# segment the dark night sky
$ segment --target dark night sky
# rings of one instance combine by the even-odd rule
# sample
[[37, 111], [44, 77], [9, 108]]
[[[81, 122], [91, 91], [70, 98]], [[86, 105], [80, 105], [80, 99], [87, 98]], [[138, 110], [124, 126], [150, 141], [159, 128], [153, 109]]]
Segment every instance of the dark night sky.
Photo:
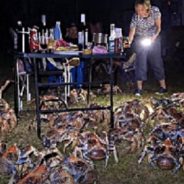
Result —
[[9, 45], [9, 39], [7, 39], [9, 35], [8, 30], [10, 26], [14, 26], [18, 20], [22, 20], [25, 26], [31, 26], [35, 24], [40, 24], [40, 18], [41, 14], [47, 14], [47, 23], [49, 26], [53, 26], [56, 20], [60, 20], [62, 24], [63, 28], [66, 24], [79, 21], [79, 17], [82, 12], [86, 13], [87, 17], [87, 22], [96, 21], [103, 22], [104, 25], [109, 25], [111, 21], [117, 24], [122, 24], [118, 26], [123, 26], [123, 14], [124, 10], [128, 10], [133, 9], [134, 0], [92, 0], [33, 0], [12, 0], [10, 1], [6, 0], [2, 0], [0, 11], [0, 32], [2, 39], [3, 45]]
[[[107, 27], [110, 23], [114, 22], [118, 26], [123, 27], [125, 31], [128, 28], [130, 19], [133, 12], [134, 6], [134, 0], [9, 0], [11, 1], [6, 0], [2, 0], [0, 10], [0, 28], [1, 40], [4, 45], [9, 45], [9, 36], [8, 30], [10, 26], [14, 26], [17, 20], [22, 20], [26, 26], [31, 26], [35, 24], [40, 24], [40, 18], [41, 14], [47, 14], [47, 22], [49, 26], [53, 26], [56, 20], [60, 20], [62, 24], [63, 28], [66, 24], [79, 21], [79, 16], [82, 12], [86, 13], [87, 17], [87, 22], [95, 21], [99, 21], [103, 23]], [[155, 4], [159, 6], [163, 0], [153, 0]], [[2, 47], [2, 43], [0, 46]]]
[[11, 4], [9, 0], [3, 0], [4, 2], [1, 8], [0, 14], [1, 18], [0, 17], [1, 22], [7, 23], [7, 20], [12, 25], [16, 20], [21, 19], [28, 23], [34, 23], [39, 20], [41, 14], [44, 13], [48, 15], [48, 21], [53, 22], [57, 19], [63, 20], [63, 22], [70, 21], [76, 21], [78, 16], [81, 12], [85, 12], [90, 20], [94, 20], [98, 19], [98, 21], [105, 20], [109, 21], [110, 18], [113, 17], [113, 14], [121, 13], [123, 11], [127, 9], [133, 9], [134, 0], [97, 0], [40, 0], [11, 0]]

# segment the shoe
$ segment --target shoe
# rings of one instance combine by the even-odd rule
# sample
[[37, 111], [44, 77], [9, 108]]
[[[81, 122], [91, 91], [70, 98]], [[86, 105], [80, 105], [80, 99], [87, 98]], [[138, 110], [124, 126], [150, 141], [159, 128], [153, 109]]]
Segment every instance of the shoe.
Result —
[[166, 88], [162, 88], [162, 86], [159, 91], [155, 93], [158, 95], [162, 95], [168, 92]]
[[142, 90], [140, 89], [136, 89], [134, 94], [136, 95], [134, 96], [140, 97], [142, 94]]

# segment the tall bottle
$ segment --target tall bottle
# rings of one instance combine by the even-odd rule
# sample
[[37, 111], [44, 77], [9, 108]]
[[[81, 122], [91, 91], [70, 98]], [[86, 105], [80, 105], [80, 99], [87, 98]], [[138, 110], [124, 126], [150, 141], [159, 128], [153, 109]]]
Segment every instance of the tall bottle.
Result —
[[62, 38], [61, 26], [61, 22], [60, 21], [56, 21], [55, 27], [54, 30], [54, 39], [57, 40], [61, 40]]
[[86, 25], [86, 16], [85, 14], [81, 14], [80, 24], [79, 28], [78, 37], [78, 43], [81, 48], [81, 49], [85, 49], [87, 47], [88, 41], [88, 29]]
[[119, 53], [123, 52], [123, 41], [122, 28], [115, 28], [116, 35], [115, 42], [115, 53]]
[[48, 48], [49, 50], [53, 50], [55, 46], [54, 37], [54, 29], [51, 28], [49, 31], [49, 35], [48, 44]]
[[42, 48], [42, 49], [46, 49], [48, 44], [48, 31], [46, 21], [46, 15], [41, 15], [41, 25], [40, 29], [39, 33], [40, 31], [39, 35], [40, 39], [38, 40], [40, 40], [40, 44]]
[[17, 51], [22, 52], [24, 51], [23, 46], [24, 45], [22, 45], [24, 40], [23, 39], [23, 34], [22, 33], [24, 30], [23, 26], [22, 21], [17, 21], [16, 34], [17, 32], [17, 45], [14, 46], [17, 48]]
[[21, 31], [22, 33], [22, 29], [23, 25], [22, 27], [22, 21], [17, 21], [16, 30], [16, 32], [15, 39], [18, 38], [16, 39], [18, 40], [14, 40], [14, 47], [17, 51], [21, 52], [22, 50], [22, 36]]
[[110, 27], [110, 33], [109, 40], [109, 44], [108, 48], [110, 53], [114, 53], [115, 51], [115, 41], [116, 35], [115, 28], [115, 24], [111, 24]]

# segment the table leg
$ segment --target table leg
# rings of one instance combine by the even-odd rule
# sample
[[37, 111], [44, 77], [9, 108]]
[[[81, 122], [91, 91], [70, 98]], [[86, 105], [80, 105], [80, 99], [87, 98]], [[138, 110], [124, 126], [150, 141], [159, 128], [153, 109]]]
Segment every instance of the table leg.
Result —
[[17, 118], [19, 115], [19, 108], [18, 99], [19, 101], [18, 89], [19, 85], [18, 87], [18, 75], [17, 71], [18, 73], [17, 66], [17, 57], [14, 57], [14, 107]]
[[90, 99], [91, 83], [92, 81], [92, 61], [90, 61], [89, 64], [89, 82], [88, 87], [87, 100], [87, 105], [89, 105]]
[[113, 78], [113, 58], [110, 58], [110, 124], [111, 128], [114, 128], [114, 119], [113, 104], [114, 106], [113, 101], [113, 87], [114, 83]]
[[33, 61], [34, 67], [34, 74], [35, 90], [35, 97], [36, 109], [36, 113], [37, 129], [37, 134], [40, 139], [41, 137], [41, 124], [40, 109], [39, 110], [40, 102], [39, 92], [38, 81], [38, 70], [37, 66], [38, 67], [36, 62], [36, 58], [35, 57]]

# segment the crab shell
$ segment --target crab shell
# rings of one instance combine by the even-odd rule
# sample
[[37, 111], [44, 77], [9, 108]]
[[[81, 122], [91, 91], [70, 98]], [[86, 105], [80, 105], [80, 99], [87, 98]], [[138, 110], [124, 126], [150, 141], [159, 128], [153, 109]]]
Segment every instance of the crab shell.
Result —
[[170, 170], [174, 169], [175, 165], [173, 158], [164, 156], [160, 156], [157, 160], [157, 165], [160, 169], [165, 170]]
[[78, 157], [72, 156], [66, 159], [64, 163], [65, 167], [67, 170], [73, 177], [76, 182], [82, 184], [93, 184], [96, 179], [96, 174], [94, 170], [91, 167], [85, 160], [77, 158]]
[[105, 153], [104, 149], [102, 149], [98, 148], [100, 149], [94, 149], [92, 150], [88, 153], [88, 157], [93, 160], [97, 160], [95, 161], [100, 160], [101, 160], [105, 159], [106, 155], [106, 151]]
[[97, 179], [96, 174], [94, 170], [91, 170], [89, 171], [85, 174], [86, 175], [81, 178], [80, 177], [80, 182], [79, 180], [80, 184], [94, 184]]
[[32, 171], [24, 177], [19, 181], [18, 180], [17, 184], [29, 184], [27, 183], [36, 184], [40, 184], [45, 182], [43, 180], [44, 176], [43, 178], [44, 174], [48, 171], [47, 170], [46, 166], [42, 165], [41, 165], [37, 167]]
[[66, 171], [61, 168], [59, 170], [55, 170], [54, 172], [50, 174], [50, 182], [53, 183], [57, 183], [70, 184], [74, 184], [74, 180], [72, 176], [69, 172]]

